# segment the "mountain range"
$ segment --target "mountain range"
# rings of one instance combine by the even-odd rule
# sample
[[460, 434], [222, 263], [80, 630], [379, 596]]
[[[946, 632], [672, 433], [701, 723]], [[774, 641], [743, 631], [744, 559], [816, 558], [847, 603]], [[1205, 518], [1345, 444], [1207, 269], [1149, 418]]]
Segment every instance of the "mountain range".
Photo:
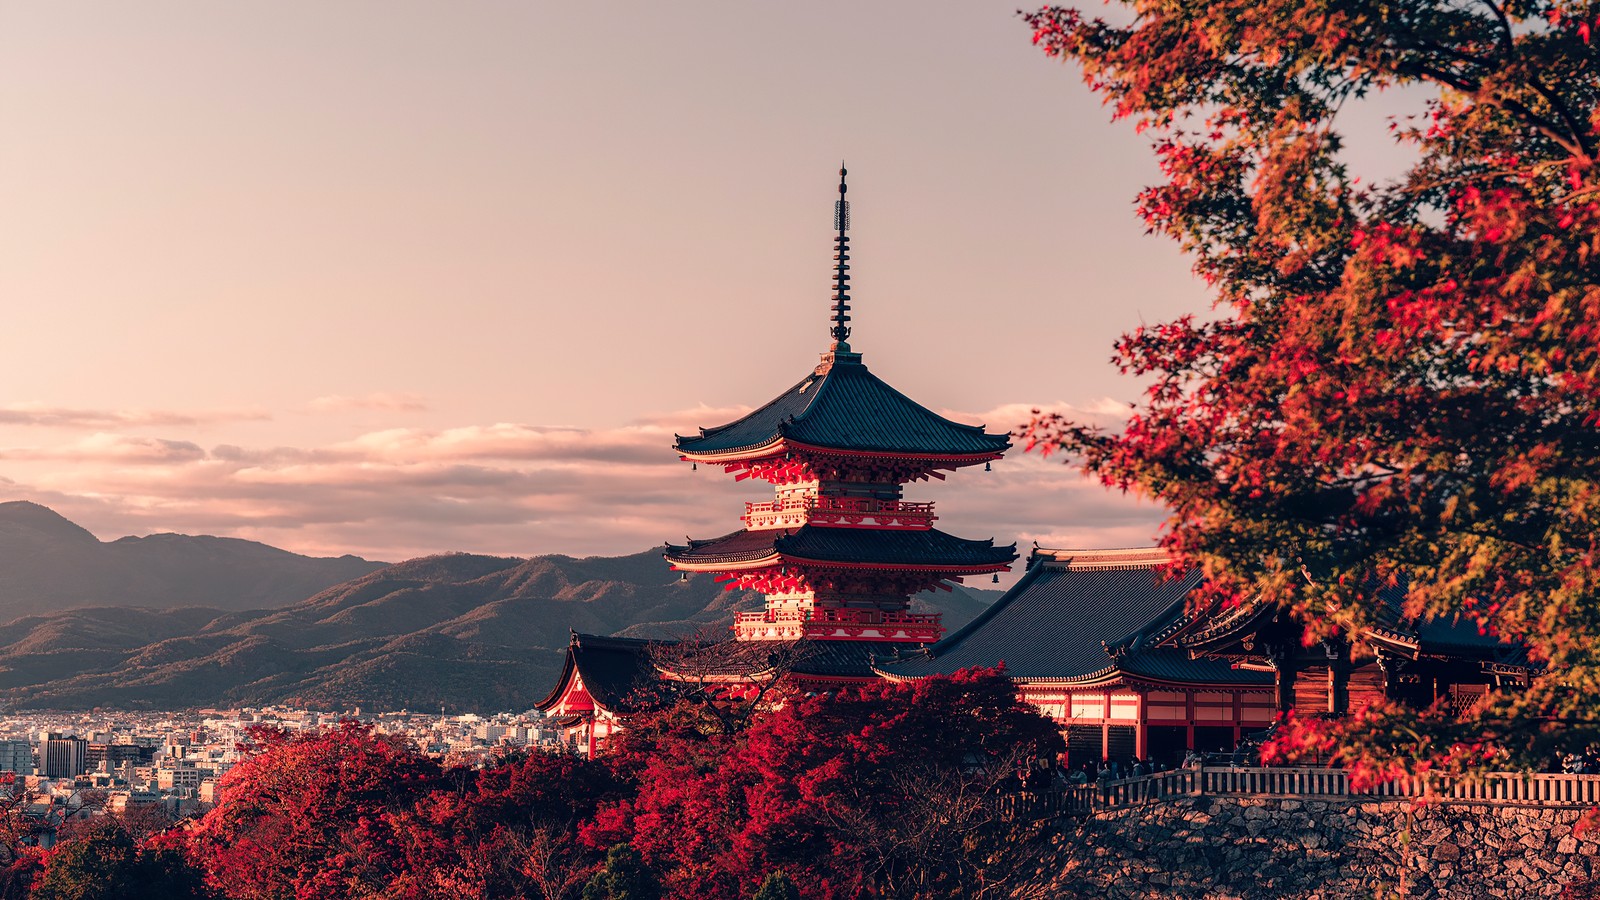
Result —
[[[727, 591], [704, 574], [682, 582], [662, 561], [659, 548], [621, 557], [542, 556], [526, 559], [450, 553], [388, 565], [348, 557], [319, 561], [250, 542], [170, 534], [105, 543], [42, 506], [0, 503], [0, 562], [27, 557], [31, 576], [0, 584], [0, 610], [37, 606], [41, 597], [60, 596], [73, 608], [25, 616], [0, 627], [0, 703], [11, 708], [169, 708], [285, 704], [317, 708], [522, 710], [545, 695], [558, 676], [570, 631], [635, 636], [677, 636], [692, 632], [723, 633], [735, 610], [760, 609], [760, 594]], [[76, 573], [52, 586], [51, 569], [117, 547], [162, 547], [164, 554], [125, 550], [112, 558], [138, 593]], [[961, 589], [913, 598], [913, 609], [942, 612], [952, 630], [972, 618], [1000, 592]], [[275, 599], [322, 572], [312, 562], [360, 568], [346, 579], [329, 578], [292, 601]], [[218, 559], [234, 559], [262, 584], [234, 588]], [[185, 602], [204, 596], [212, 601], [192, 607]], [[159, 586], [179, 584], [170, 595]]]
[[26, 501], [0, 502], [0, 620], [87, 606], [130, 606], [163, 608], [197, 606], [236, 610], [276, 606], [299, 601], [329, 586], [368, 574], [387, 564], [354, 557], [316, 558], [298, 555], [257, 542], [220, 537], [159, 534], [102, 542], [88, 531], [46, 507]]

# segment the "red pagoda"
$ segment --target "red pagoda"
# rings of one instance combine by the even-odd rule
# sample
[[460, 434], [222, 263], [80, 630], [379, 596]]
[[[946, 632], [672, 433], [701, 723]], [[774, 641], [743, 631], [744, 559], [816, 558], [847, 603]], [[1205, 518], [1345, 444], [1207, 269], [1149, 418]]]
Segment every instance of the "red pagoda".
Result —
[[874, 375], [850, 345], [849, 207], [843, 168], [835, 212], [836, 241], [831, 345], [818, 364], [790, 389], [740, 420], [676, 439], [675, 448], [685, 462], [721, 466], [738, 479], [759, 478], [774, 485], [773, 501], [747, 504], [741, 529], [716, 538], [666, 546], [665, 559], [684, 576], [709, 572], [731, 589], [748, 589], [768, 595], [765, 610], [736, 614], [732, 639], [710, 649], [694, 643], [686, 663], [680, 644], [574, 633], [559, 682], [537, 706], [568, 732], [574, 745], [592, 753], [617, 729], [628, 713], [653, 701], [649, 684], [704, 678], [735, 692], [770, 683], [781, 673], [812, 688], [875, 680], [874, 660], [938, 641], [944, 632], [939, 614], [910, 612], [912, 594], [1008, 569], [1017, 556], [1014, 545], [996, 546], [993, 540], [965, 540], [935, 528], [933, 504], [905, 500], [904, 485], [1000, 459], [1011, 444], [1007, 436], [949, 420], [918, 404]]
[[963, 539], [934, 528], [933, 503], [904, 500], [903, 487], [911, 481], [945, 478], [945, 472], [998, 460], [1010, 445], [1008, 436], [947, 420], [910, 399], [875, 376], [850, 347], [849, 203], [846, 199], [845, 169], [840, 170], [831, 345], [815, 368], [788, 390], [742, 419], [676, 441], [682, 460], [721, 466], [738, 479], [759, 478], [774, 485], [773, 501], [747, 504], [742, 529], [717, 538], [667, 546], [665, 557], [677, 571], [714, 574], [730, 588], [749, 589], [768, 595], [764, 611], [737, 614], [733, 632], [740, 641], [810, 640], [933, 643], [944, 633], [937, 614], [908, 613], [910, 595], [971, 577], [1007, 571], [1016, 557], [1013, 546]]

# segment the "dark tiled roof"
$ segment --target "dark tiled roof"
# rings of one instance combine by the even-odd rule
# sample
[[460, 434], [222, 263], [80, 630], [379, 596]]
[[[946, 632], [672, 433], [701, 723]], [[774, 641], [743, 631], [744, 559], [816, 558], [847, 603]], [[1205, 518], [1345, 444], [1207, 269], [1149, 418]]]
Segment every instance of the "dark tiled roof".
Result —
[[1227, 662], [1190, 659], [1180, 650], [1151, 646], [1151, 637], [1182, 613], [1184, 597], [1200, 582], [1199, 572], [1165, 581], [1154, 566], [1145, 564], [1075, 568], [1067, 562], [1037, 561], [1021, 581], [976, 619], [923, 654], [894, 661], [881, 658], [878, 668], [887, 674], [914, 677], [950, 673], [972, 666], [991, 667], [1003, 662], [1009, 675], [1018, 679], [1089, 680], [1121, 672], [1169, 681], [1221, 684], [1269, 684], [1270, 675], [1233, 669]]
[[798, 661], [792, 670], [797, 674], [836, 677], [874, 677], [873, 660], [894, 654], [897, 649], [913, 649], [919, 645], [908, 645], [902, 642], [847, 641], [842, 640], [804, 640]]
[[1477, 622], [1467, 617], [1435, 618], [1419, 621], [1405, 617], [1404, 602], [1408, 589], [1405, 582], [1380, 589], [1379, 594], [1382, 604], [1378, 618], [1378, 637], [1385, 632], [1416, 644], [1422, 653], [1492, 657], [1504, 662], [1525, 661], [1525, 647], [1508, 643], [1493, 635], [1480, 633]]
[[750, 531], [740, 530], [713, 539], [701, 540], [690, 539], [688, 545], [667, 544], [663, 555], [668, 561], [701, 564], [750, 562], [772, 556], [775, 552], [775, 544], [778, 539], [793, 532], [786, 530]]
[[894, 642], [801, 639], [782, 641], [726, 641], [704, 646], [703, 650], [669, 641], [656, 641], [576, 634], [568, 650], [567, 663], [551, 694], [536, 706], [542, 710], [553, 707], [576, 670], [596, 703], [611, 712], [632, 712], [666, 695], [655, 689], [663, 672], [713, 677], [759, 675], [777, 666], [786, 666], [793, 675], [835, 678], [876, 678], [872, 662], [908, 645]]
[[761, 641], [736, 641], [732, 639], [703, 647], [703, 652], [690, 648], [683, 659], [658, 659], [657, 663], [663, 671], [683, 673], [691, 669], [699, 675], [747, 675], [763, 673], [776, 666], [786, 666], [792, 674], [831, 677], [876, 678], [872, 668], [874, 659], [891, 655], [897, 648], [921, 646], [896, 642], [806, 639]]
[[838, 562], [945, 567], [1004, 566], [1016, 558], [1014, 545], [995, 546], [993, 540], [965, 540], [938, 530], [840, 528], [809, 525], [800, 528], [736, 532], [708, 541], [692, 541], [686, 546], [668, 545], [664, 557], [673, 563], [711, 564], [749, 562], [778, 554], [791, 559]]
[[[1417, 653], [1484, 658], [1508, 664], [1518, 664], [1526, 661], [1526, 647], [1480, 632], [1476, 622], [1468, 617], [1434, 618], [1420, 621], [1405, 614], [1404, 603], [1408, 588], [1404, 581], [1377, 589], [1378, 606], [1375, 625], [1367, 633], [1370, 640], [1414, 649]], [[1277, 609], [1272, 603], [1258, 601], [1218, 614], [1199, 628], [1179, 639], [1179, 644], [1197, 652], [1214, 652], [1237, 644], [1257, 629]]]
[[598, 705], [612, 712], [629, 711], [635, 702], [645, 697], [656, 682], [657, 674], [649, 659], [649, 650], [657, 641], [578, 634], [573, 634], [562, 673], [550, 695], [536, 705], [540, 710], [553, 707], [570, 681], [574, 670], [582, 679], [586, 690]]
[[822, 374], [811, 374], [763, 407], [732, 423], [705, 430], [699, 436], [679, 436], [675, 448], [684, 454], [715, 454], [757, 449], [784, 437], [806, 444], [831, 449], [934, 455], [984, 455], [1001, 453], [1011, 445], [1006, 435], [986, 434], [982, 428], [953, 422], [919, 405], [872, 374], [856, 355], [843, 354]]

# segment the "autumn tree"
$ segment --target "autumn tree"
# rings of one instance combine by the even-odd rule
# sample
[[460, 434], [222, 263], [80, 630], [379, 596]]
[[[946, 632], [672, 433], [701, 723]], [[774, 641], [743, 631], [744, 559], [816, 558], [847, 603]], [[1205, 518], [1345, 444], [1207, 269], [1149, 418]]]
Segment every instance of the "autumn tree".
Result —
[[379, 734], [367, 726], [346, 722], [336, 728], [295, 734], [266, 730], [255, 730], [250, 755], [222, 778], [223, 801], [200, 821], [187, 840], [193, 857], [206, 872], [210, 883], [233, 900], [290, 900], [301, 897], [348, 898], [381, 896], [405, 871], [409, 837], [401, 824], [419, 800], [447, 786], [440, 766], [403, 739]]
[[601, 803], [621, 797], [627, 790], [603, 764], [573, 755], [526, 751], [502, 756], [483, 768], [446, 772], [445, 787], [418, 798], [412, 811], [391, 816], [398, 838], [404, 846], [404, 862], [389, 889], [389, 896], [404, 896], [408, 889], [420, 896], [519, 897], [534, 900], [571, 900], [604, 860], [604, 853], [578, 841], [579, 826], [593, 816]]
[[[1286, 738], [1382, 766], [1381, 750], [1467, 763], [1495, 745], [1526, 760], [1546, 754], [1551, 740], [1590, 741], [1600, 716], [1600, 256], [1597, 4], [1543, 0], [1122, 0], [1106, 12], [1049, 7], [1026, 17], [1045, 53], [1073, 61], [1118, 116], [1151, 135], [1164, 180], [1140, 194], [1137, 209], [1150, 229], [1176, 239], [1214, 295], [1214, 314], [1135, 329], [1117, 344], [1115, 362], [1150, 385], [1124, 427], [1112, 433], [1043, 415], [1026, 428], [1030, 447], [1065, 451], [1108, 485], [1154, 497], [1170, 511], [1162, 543], [1208, 574], [1208, 599], [1226, 604], [1253, 597], [1281, 604], [1309, 624], [1308, 638], [1356, 634], [1376, 620], [1378, 585], [1404, 585], [1408, 615], [1472, 618], [1487, 632], [1526, 645], [1540, 673], [1526, 692], [1499, 694], [1462, 722], [1439, 711], [1419, 717], [1382, 705], [1353, 720]], [[1412, 163], [1397, 179], [1363, 183], [1343, 158], [1345, 111], [1386, 90], [1428, 99], [1425, 113], [1393, 122], [1393, 136]]]
[[602, 809], [585, 833], [595, 845], [627, 841], [662, 878], [667, 897], [746, 899], [774, 869], [782, 869], [806, 897], [979, 897], [988, 877], [986, 862], [1009, 827], [997, 802], [1013, 783], [1017, 766], [1061, 752], [1061, 737], [1052, 723], [1021, 702], [1009, 677], [988, 669], [901, 683], [877, 682], [810, 697], [797, 696], [755, 718], [746, 730], [730, 736], [688, 703], [637, 722], [613, 748], [616, 761], [638, 785], [638, 795]]
[[203, 874], [190, 866], [179, 852], [169, 848], [140, 846], [116, 819], [104, 819], [48, 855], [45, 869], [35, 882], [30, 896], [31, 900], [212, 900], [215, 895], [205, 887]]

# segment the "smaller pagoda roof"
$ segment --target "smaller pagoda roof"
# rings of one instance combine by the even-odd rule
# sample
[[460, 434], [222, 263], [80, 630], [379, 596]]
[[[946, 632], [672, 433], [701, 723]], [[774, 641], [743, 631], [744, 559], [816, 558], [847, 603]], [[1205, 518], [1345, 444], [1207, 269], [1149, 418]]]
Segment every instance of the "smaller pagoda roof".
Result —
[[581, 678], [584, 688], [597, 706], [612, 713], [631, 711], [657, 682], [657, 676], [649, 660], [650, 646], [662, 642], [584, 634], [573, 632], [562, 671], [550, 694], [534, 706], [542, 711], [556, 706], [576, 675]]
[[828, 361], [770, 402], [734, 422], [701, 431], [699, 436], [677, 436], [675, 449], [688, 457], [732, 457], [761, 451], [782, 440], [824, 449], [934, 457], [967, 456], [993, 458], [1011, 446], [1007, 434], [987, 434], [982, 427], [957, 423], [928, 410], [875, 376], [854, 352], [835, 352], [825, 357]]
[[935, 529], [874, 529], [827, 527], [807, 524], [797, 529], [740, 530], [714, 539], [690, 542], [686, 546], [668, 545], [664, 557], [672, 563], [699, 566], [733, 565], [780, 559], [814, 562], [957, 569], [1006, 566], [1016, 559], [1015, 545], [996, 546], [993, 540], [965, 540]]
[[[873, 662], [906, 645], [894, 642], [816, 640], [807, 638], [795, 640], [746, 642], [726, 640], [708, 646], [704, 658], [696, 658], [695, 650], [671, 640], [646, 640], [573, 633], [564, 668], [551, 693], [535, 707], [544, 711], [554, 708], [576, 675], [582, 679], [585, 688], [598, 707], [612, 713], [633, 713], [663, 699], [661, 675], [681, 673], [686, 664], [696, 677], [769, 677], [775, 665], [785, 665], [790, 675], [820, 679], [876, 680]], [[741, 652], [725, 653], [730, 648]]]
[[1198, 570], [1168, 579], [1159, 570], [1169, 562], [1164, 552], [1148, 550], [1085, 551], [1037, 550], [1024, 577], [979, 617], [921, 654], [880, 659], [876, 670], [890, 677], [919, 677], [953, 673], [963, 668], [1005, 666], [1006, 674], [1020, 680], [1090, 683], [1130, 676], [1177, 683], [1228, 686], [1270, 684], [1271, 674], [1234, 669], [1229, 663], [1211, 659], [1192, 659], [1180, 649], [1158, 645], [1161, 634], [1183, 617], [1187, 596], [1202, 580]]

